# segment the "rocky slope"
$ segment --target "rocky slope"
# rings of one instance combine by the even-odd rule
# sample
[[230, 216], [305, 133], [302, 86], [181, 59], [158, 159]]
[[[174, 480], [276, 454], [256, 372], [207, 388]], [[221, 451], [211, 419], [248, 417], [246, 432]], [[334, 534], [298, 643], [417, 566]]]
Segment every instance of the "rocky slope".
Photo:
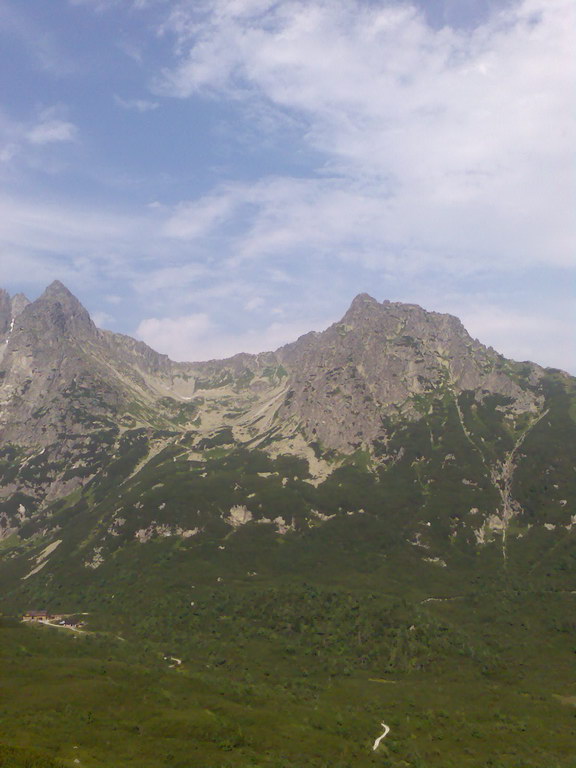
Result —
[[[523, 388], [511, 377], [501, 356], [471, 338], [456, 317], [426, 311], [418, 306], [387, 302], [381, 304], [365, 293], [357, 297], [342, 320], [320, 334], [310, 334], [278, 351], [279, 358], [290, 371], [290, 397], [281, 410], [281, 415], [290, 416], [303, 426], [307, 435], [316, 435], [326, 445], [346, 452], [360, 448], [386, 435], [386, 422], [419, 418], [423, 401], [446, 387], [456, 394], [471, 390], [479, 401], [489, 393], [509, 398], [510, 412], [538, 412], [542, 400], [533, 391]], [[530, 379], [535, 384], [544, 373], [538, 366], [530, 364]]]
[[[15, 748], [32, 744], [69, 764], [159, 765], [350, 766], [383, 764], [399, 766], [571, 766], [575, 747], [572, 732], [576, 510], [576, 380], [562, 372], [507, 360], [470, 337], [456, 318], [360, 295], [340, 322], [270, 353], [199, 363], [175, 363], [133, 339], [97, 329], [80, 303], [56, 282], [35, 303], [0, 292], [0, 646], [4, 662], [0, 765], [56, 765], [37, 753]], [[39, 608], [83, 622], [82, 629], [19, 624], [4, 618]], [[376, 754], [371, 747], [383, 717], [392, 730]]]
[[[575, 381], [568, 375], [529, 363], [514, 363], [472, 339], [457, 318], [427, 311], [413, 305], [377, 301], [364, 293], [356, 298], [342, 320], [321, 333], [310, 333], [274, 352], [199, 363], [176, 363], [129, 337], [97, 329], [84, 308], [61, 283], [55, 282], [34, 302], [0, 293], [0, 533], [10, 544], [5, 551], [19, 578], [44, 578], [59, 555], [76, 558], [80, 568], [97, 569], [117, 552], [158, 538], [173, 537], [185, 541], [225, 537], [239, 529], [270, 530], [275, 536], [296, 535], [362, 514], [388, 523], [399, 540], [424, 562], [443, 567], [451, 558], [494, 545], [504, 562], [521, 540], [539, 553], [574, 535], [576, 458]], [[54, 542], [64, 542], [43, 555]]]

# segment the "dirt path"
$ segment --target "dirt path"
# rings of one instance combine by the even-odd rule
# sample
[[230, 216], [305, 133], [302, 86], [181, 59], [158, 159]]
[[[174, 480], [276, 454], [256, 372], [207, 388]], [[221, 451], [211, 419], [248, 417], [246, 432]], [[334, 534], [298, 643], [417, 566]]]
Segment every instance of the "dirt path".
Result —
[[429, 597], [424, 599], [420, 601], [422, 605], [429, 602], [442, 602], [458, 600], [464, 599], [464, 596], [453, 596], [451, 597]]
[[390, 730], [389, 726], [382, 722], [381, 725], [384, 730], [382, 734], [375, 740], [373, 747], [373, 751], [376, 751], [380, 745], [381, 741], [389, 734]]
[[64, 629], [75, 632], [81, 634], [87, 634], [87, 630], [81, 630], [74, 626], [63, 624], [58, 623], [46, 620], [41, 620], [36, 623], [60, 629]]

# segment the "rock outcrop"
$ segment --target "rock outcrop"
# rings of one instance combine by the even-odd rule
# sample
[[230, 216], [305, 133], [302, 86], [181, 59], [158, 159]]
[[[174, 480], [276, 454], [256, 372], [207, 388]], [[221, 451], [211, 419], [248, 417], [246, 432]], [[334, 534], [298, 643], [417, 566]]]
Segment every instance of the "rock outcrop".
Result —
[[[178, 363], [127, 336], [98, 329], [80, 302], [60, 282], [53, 282], [35, 302], [0, 291], [0, 523], [5, 536], [24, 529], [34, 519], [35, 531], [57, 501], [87, 487], [92, 489], [88, 505], [112, 492], [109, 477], [123, 483], [164, 456], [183, 456], [195, 466], [234, 450], [263, 452], [281, 463], [291, 456], [312, 487], [322, 485], [336, 469], [362, 454], [364, 465], [385, 470], [406, 465], [405, 478], [397, 490], [415, 483], [428, 494], [442, 471], [448, 477], [460, 459], [454, 452], [468, 453], [469, 467], [459, 474], [456, 487], [468, 489], [471, 528], [482, 529], [486, 520], [498, 517], [505, 530], [512, 516], [522, 515], [523, 507], [514, 500], [515, 472], [530, 441], [524, 439], [548, 411], [550, 393], [556, 385], [536, 363], [513, 363], [470, 337], [458, 319], [413, 305], [377, 301], [366, 294], [358, 295], [342, 319], [321, 333], [310, 333], [276, 351], [256, 355], [242, 354], [220, 361]], [[284, 519], [287, 531], [298, 527], [291, 506], [263, 509], [249, 505], [256, 519]], [[195, 517], [155, 523], [179, 530], [205, 530], [205, 510], [199, 509]], [[334, 517], [314, 505], [306, 513], [311, 522]], [[289, 493], [289, 476], [279, 489], [271, 478], [274, 499]], [[241, 510], [250, 497], [229, 500], [228, 509]], [[217, 519], [248, 524], [252, 519], [218, 515]], [[559, 387], [568, 393], [572, 380], [567, 375]], [[140, 519], [138, 530], [148, 530], [153, 521]], [[561, 510], [563, 517], [571, 515], [569, 502]], [[351, 513], [364, 505], [350, 501]], [[423, 532], [411, 534], [418, 543]], [[155, 511], [166, 515], [165, 505]], [[473, 497], [482, 491], [484, 500]]]

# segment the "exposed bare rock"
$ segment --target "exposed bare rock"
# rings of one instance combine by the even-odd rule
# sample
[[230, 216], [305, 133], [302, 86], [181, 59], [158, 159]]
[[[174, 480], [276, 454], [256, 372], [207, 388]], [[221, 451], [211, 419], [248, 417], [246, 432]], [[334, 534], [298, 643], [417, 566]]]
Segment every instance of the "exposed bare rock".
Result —
[[9, 294], [4, 289], [0, 289], [0, 340], [3, 341], [8, 333], [12, 318], [12, 302]]
[[[470, 337], [456, 317], [427, 311], [415, 305], [377, 301], [364, 293], [355, 298], [345, 316], [322, 333], [310, 333], [278, 350], [257, 355], [239, 354], [228, 359], [194, 363], [178, 363], [127, 336], [97, 329], [83, 305], [57, 280], [32, 304], [22, 294], [12, 298], [0, 289], [0, 447], [10, 446], [11, 462], [19, 468], [0, 484], [0, 503], [21, 493], [38, 507], [80, 489], [115, 456], [125, 431], [142, 429], [144, 438], [160, 446], [155, 452], [149, 443], [131, 472], [138, 472], [162, 449], [181, 435], [197, 458], [210, 446], [239, 444], [251, 447], [265, 446], [271, 455], [292, 454], [307, 460], [310, 468], [308, 482], [318, 484], [335, 468], [323, 459], [323, 451], [344, 455], [361, 448], [371, 451], [375, 441], [386, 447], [391, 425], [419, 420], [434, 397], [471, 391], [478, 404], [491, 394], [505, 397], [504, 410], [514, 415], [542, 410], [536, 387], [543, 373], [536, 364], [526, 364], [522, 387], [510, 372], [508, 361]], [[402, 457], [402, 446], [383, 458], [393, 463]], [[6, 518], [3, 529], [12, 531], [14, 520]]]
[[[480, 399], [484, 394], [498, 394], [511, 398], [517, 411], [536, 410], [538, 398], [522, 389], [500, 368], [502, 357], [469, 336], [459, 320], [453, 316], [424, 311], [420, 306], [386, 302], [380, 303], [366, 294], [360, 294], [354, 301], [343, 319], [322, 333], [311, 333], [277, 351], [277, 356], [290, 371], [290, 389], [279, 415], [285, 418], [298, 418], [307, 433], [314, 436], [324, 445], [348, 452], [385, 435], [387, 421], [402, 418], [414, 419], [420, 417], [419, 398], [425, 398], [433, 392], [449, 387], [456, 393], [472, 389]], [[539, 366], [533, 366], [536, 378]]]
[[16, 319], [27, 306], [31, 303], [29, 299], [22, 293], [18, 293], [12, 297], [12, 318]]

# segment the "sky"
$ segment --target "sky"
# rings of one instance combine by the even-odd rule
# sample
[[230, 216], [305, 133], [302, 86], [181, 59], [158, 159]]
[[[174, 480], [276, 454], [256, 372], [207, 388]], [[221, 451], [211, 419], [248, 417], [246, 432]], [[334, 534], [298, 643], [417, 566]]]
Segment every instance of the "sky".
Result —
[[89, 310], [98, 326], [135, 336], [177, 360], [199, 360], [272, 349], [340, 319], [358, 292], [458, 315], [472, 335], [509, 357], [576, 372], [576, 170], [576, 68], [573, 55], [576, 25], [574, 0], [50, 0], [0, 0], [0, 287], [36, 298], [54, 278], [63, 281]]

